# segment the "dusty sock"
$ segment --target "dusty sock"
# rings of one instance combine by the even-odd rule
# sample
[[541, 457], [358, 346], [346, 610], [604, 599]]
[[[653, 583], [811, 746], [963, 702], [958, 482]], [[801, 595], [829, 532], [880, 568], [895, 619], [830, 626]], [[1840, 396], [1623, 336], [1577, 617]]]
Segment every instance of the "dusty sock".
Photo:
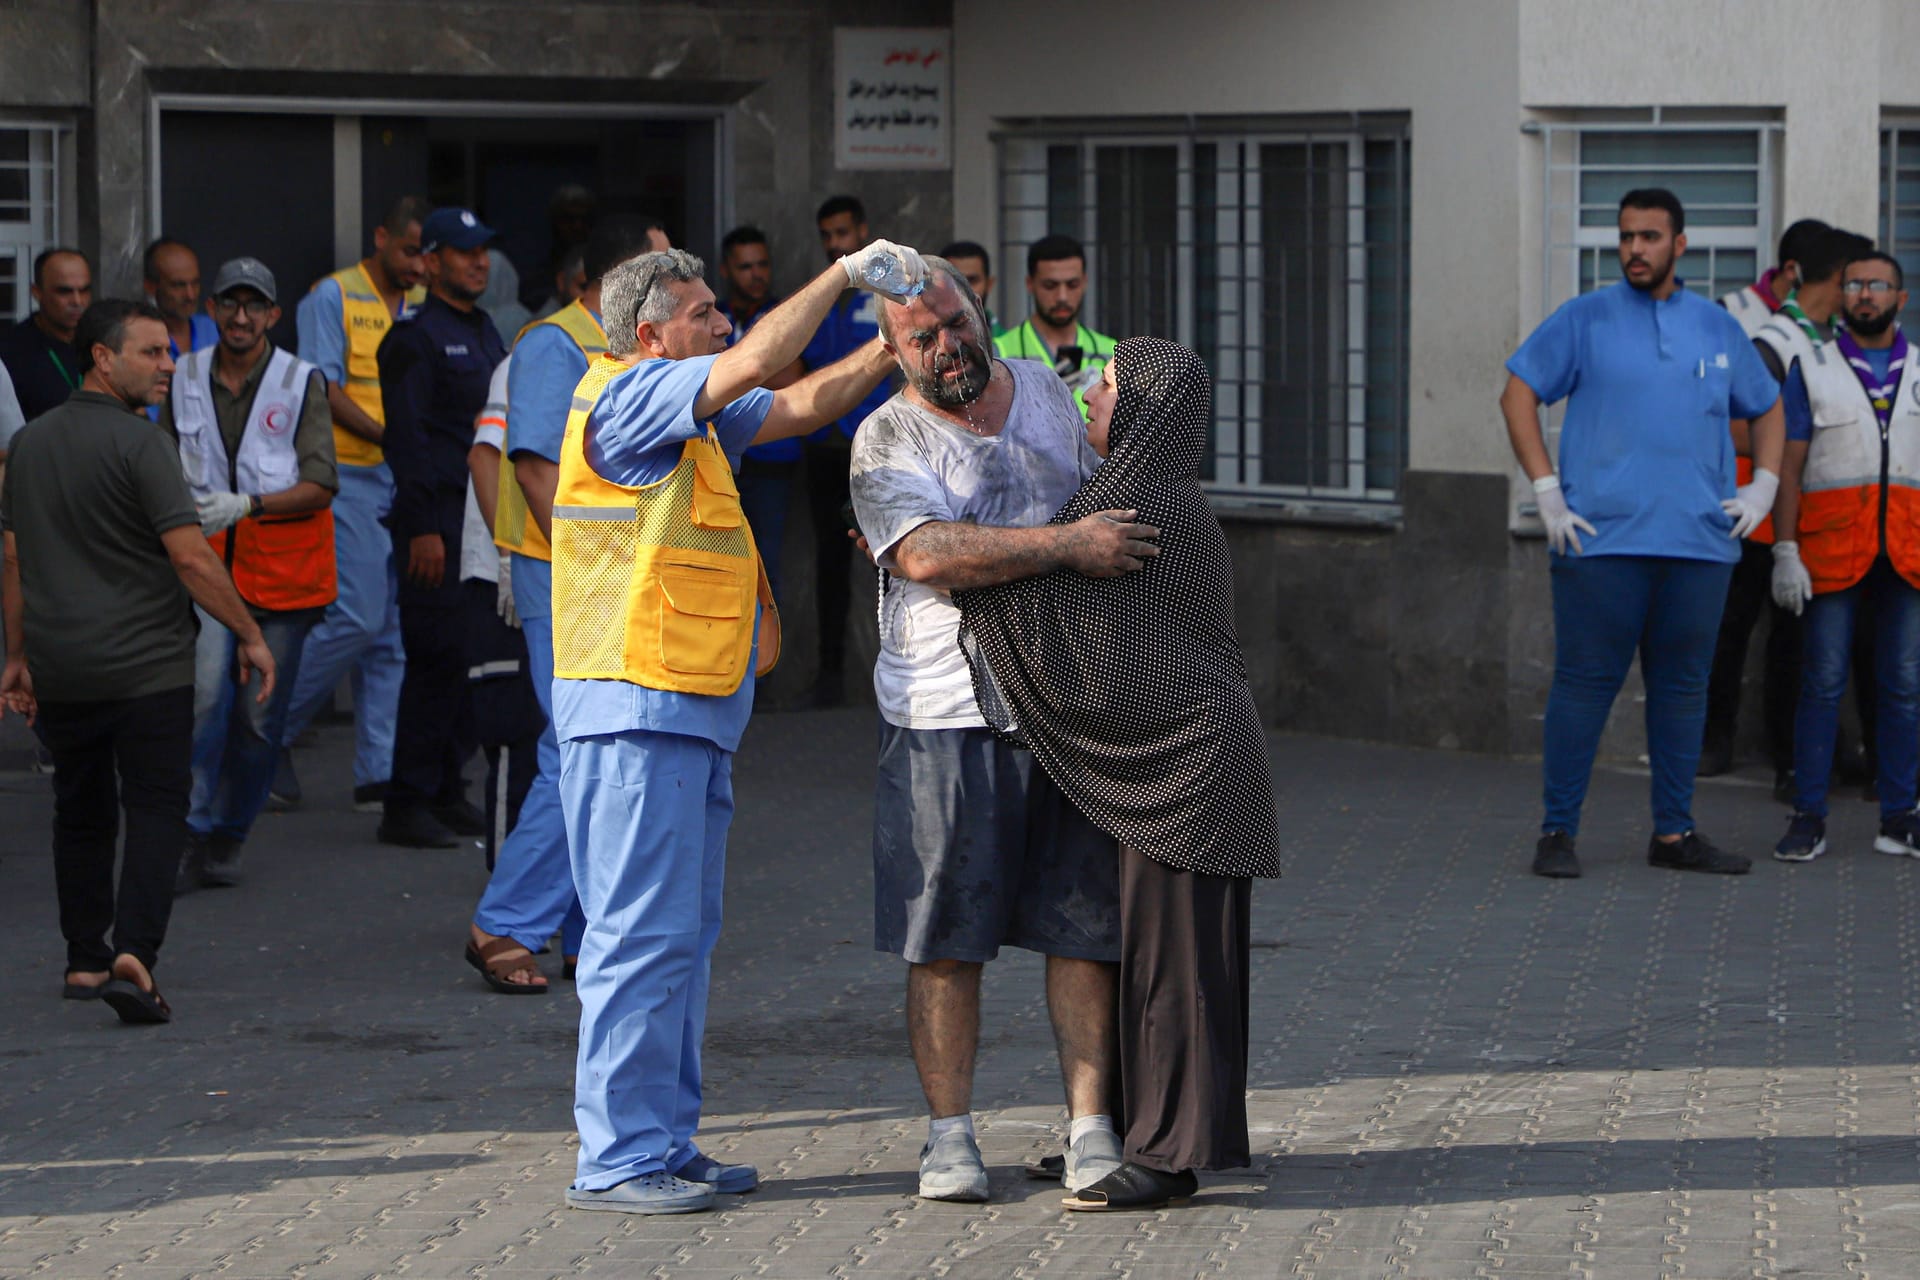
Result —
[[971, 1112], [951, 1117], [930, 1119], [929, 1142], [935, 1142], [948, 1133], [958, 1130], [964, 1132], [971, 1137], [977, 1137]]
[[1116, 1133], [1111, 1115], [1085, 1115], [1071, 1121], [1069, 1143], [1076, 1142], [1089, 1132], [1102, 1131], [1111, 1134]]

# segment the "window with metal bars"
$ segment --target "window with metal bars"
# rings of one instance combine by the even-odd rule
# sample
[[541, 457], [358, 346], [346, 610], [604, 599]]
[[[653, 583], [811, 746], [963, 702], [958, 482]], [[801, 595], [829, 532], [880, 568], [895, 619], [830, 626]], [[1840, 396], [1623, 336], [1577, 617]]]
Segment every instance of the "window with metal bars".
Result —
[[1883, 127], [1880, 175], [1881, 201], [1879, 236], [1881, 247], [1899, 261], [1909, 287], [1909, 305], [1902, 314], [1902, 323], [1909, 331], [1920, 332], [1920, 118], [1901, 123], [1889, 123]]
[[1018, 324], [1029, 308], [1022, 283], [1027, 245], [1049, 232], [1073, 235], [1087, 246], [1088, 289], [1082, 322], [1117, 339], [1142, 333], [1175, 338], [1197, 350], [1214, 376], [1215, 446], [1203, 471], [1211, 491], [1225, 501], [1313, 500], [1345, 504], [1389, 504], [1397, 500], [1407, 453], [1408, 136], [1405, 119], [1344, 118], [1337, 125], [1306, 127], [1279, 120], [1231, 130], [1129, 122], [1124, 133], [1106, 125], [1046, 125], [999, 134], [1001, 293], [995, 306], [1005, 323]]
[[61, 225], [62, 149], [64, 126], [49, 123], [0, 121], [0, 318], [17, 321], [30, 311], [29, 279], [33, 257], [58, 243]]

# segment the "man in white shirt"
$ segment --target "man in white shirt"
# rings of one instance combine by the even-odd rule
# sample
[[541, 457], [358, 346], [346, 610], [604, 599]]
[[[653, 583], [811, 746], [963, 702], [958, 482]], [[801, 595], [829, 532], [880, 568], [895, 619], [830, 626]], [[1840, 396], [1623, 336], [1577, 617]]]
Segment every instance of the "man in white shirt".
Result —
[[919, 1174], [922, 1198], [981, 1201], [988, 1187], [970, 1116], [981, 968], [1005, 944], [1047, 955], [1047, 989], [1073, 1128], [1065, 1170], [1069, 1190], [1092, 1184], [1120, 1163], [1109, 1098], [1114, 1080], [1118, 897], [1116, 844], [1077, 813], [1025, 751], [996, 739], [978, 710], [967, 662], [957, 642], [959, 612], [947, 593], [1065, 569], [1100, 577], [1139, 568], [1157, 532], [1120, 511], [1057, 527], [1045, 524], [1098, 465], [1071, 394], [1048, 364], [995, 359], [982, 305], [952, 264], [932, 257], [926, 290], [906, 304], [886, 305], [882, 332], [907, 384], [861, 425], [852, 449], [851, 496], [861, 531], [884, 575], [875, 687], [882, 723], [874, 834], [876, 946], [909, 962], [906, 1020], [932, 1123]]

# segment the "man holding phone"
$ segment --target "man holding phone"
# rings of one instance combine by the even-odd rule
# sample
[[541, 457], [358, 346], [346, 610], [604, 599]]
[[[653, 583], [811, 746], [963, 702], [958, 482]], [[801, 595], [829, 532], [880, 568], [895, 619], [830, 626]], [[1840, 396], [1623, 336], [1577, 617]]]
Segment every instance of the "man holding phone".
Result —
[[997, 353], [1002, 358], [1039, 360], [1052, 366], [1068, 386], [1083, 417], [1087, 411], [1083, 393], [1097, 384], [1114, 351], [1115, 339], [1090, 329], [1078, 320], [1086, 290], [1085, 253], [1080, 242], [1066, 235], [1053, 234], [1036, 241], [1028, 250], [1026, 286], [1032, 301], [1032, 313], [1022, 325], [994, 339]]

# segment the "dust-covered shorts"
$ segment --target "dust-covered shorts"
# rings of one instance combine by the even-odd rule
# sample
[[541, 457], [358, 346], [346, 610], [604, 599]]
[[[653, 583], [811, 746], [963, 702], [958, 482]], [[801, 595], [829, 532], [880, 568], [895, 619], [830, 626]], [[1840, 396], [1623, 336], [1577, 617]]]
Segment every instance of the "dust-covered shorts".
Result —
[[939, 959], [980, 962], [993, 959], [1003, 944], [1055, 956], [1113, 962], [1119, 959], [1118, 842], [1095, 827], [1061, 794], [1027, 750], [1005, 743], [985, 728], [911, 729], [881, 720], [873, 848], [875, 875], [875, 948], [919, 964]]

